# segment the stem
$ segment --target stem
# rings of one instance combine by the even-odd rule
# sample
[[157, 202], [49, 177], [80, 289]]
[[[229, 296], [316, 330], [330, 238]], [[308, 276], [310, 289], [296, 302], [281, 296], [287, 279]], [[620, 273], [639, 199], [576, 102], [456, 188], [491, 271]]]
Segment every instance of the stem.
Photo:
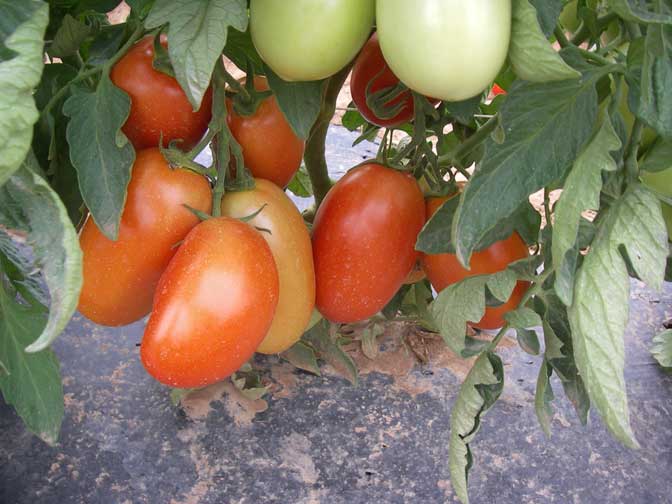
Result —
[[584, 57], [590, 61], [596, 62], [601, 65], [613, 65], [614, 62], [594, 52], [590, 51], [580, 48], [578, 50]]
[[570, 44], [563, 30], [558, 26], [556, 26], [554, 30], [554, 34], [558, 42], [562, 48], [569, 46]]
[[639, 148], [644, 127], [644, 123], [640, 119], [636, 118], [630, 138], [624, 154], [626, 173], [627, 180], [632, 181], [636, 180], [639, 174], [639, 170], [637, 160]]
[[546, 222], [546, 226], [552, 226], [551, 214], [550, 207], [550, 191], [546, 188], [544, 188], [544, 210]]
[[462, 159], [470, 153], [488, 137], [497, 127], [499, 120], [498, 115], [492, 117], [472, 135], [468, 138], [456, 149], [452, 152], [443, 155], [438, 158], [439, 163], [443, 163], [448, 162], [453, 164], [462, 166]]
[[[591, 34], [589, 27], [584, 23], [583, 23], [579, 30], [576, 32], [570, 41], [571, 44], [578, 46], [585, 41]], [[610, 13], [597, 19], [597, 26], [601, 29], [610, 24], [613, 20], [617, 19], [617, 15], [614, 13]]]
[[210, 144], [210, 143], [219, 131], [220, 130], [213, 128], [209, 128], [205, 137], [191, 150], [185, 154], [192, 160], [205, 149], [206, 146]]
[[331, 187], [331, 181], [328, 174], [325, 152], [326, 138], [330, 122], [335, 112], [337, 97], [350, 71], [352, 65], [348, 65], [328, 80], [324, 92], [320, 112], [308, 136], [304, 157], [305, 165], [309, 175], [313, 189], [317, 209]]

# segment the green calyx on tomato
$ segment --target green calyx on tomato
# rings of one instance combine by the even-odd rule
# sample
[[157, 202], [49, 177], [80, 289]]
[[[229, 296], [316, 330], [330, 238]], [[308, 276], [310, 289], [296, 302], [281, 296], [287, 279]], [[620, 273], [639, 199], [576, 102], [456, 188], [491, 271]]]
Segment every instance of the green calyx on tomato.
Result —
[[356, 55], [370, 35], [374, 20], [374, 0], [331, 0], [327, 2], [316, 2], [312, 0], [250, 0], [250, 28], [253, 42], [259, 54], [266, 64], [279, 76], [286, 81], [310, 81], [324, 79], [336, 73], [347, 65]]
[[494, 81], [506, 59], [511, 33], [511, 0], [475, 0], [463, 1], [425, 0], [418, 2], [403, 0], [376, 0], [376, 21], [381, 50], [391, 70], [405, 85], [421, 94], [448, 101], [461, 101], [482, 93]]

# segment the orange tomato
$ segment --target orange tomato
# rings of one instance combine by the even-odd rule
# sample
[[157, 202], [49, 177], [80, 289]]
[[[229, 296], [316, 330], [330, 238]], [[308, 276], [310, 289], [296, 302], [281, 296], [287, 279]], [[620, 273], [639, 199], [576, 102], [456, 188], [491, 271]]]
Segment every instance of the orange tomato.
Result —
[[84, 224], [79, 239], [83, 254], [83, 285], [80, 296], [78, 309], [84, 316], [101, 325], [116, 326], [128, 324], [143, 317], [150, 311], [155, 288], [163, 271], [176, 251], [175, 247], [199, 221], [196, 217], [182, 205], [186, 204], [204, 212], [211, 212], [211, 193], [209, 184], [204, 177], [183, 169], [171, 169], [157, 148], [137, 152], [128, 189], [127, 199], [121, 220], [117, 242], [105, 238], [90, 215]]
[[254, 190], [227, 193], [222, 200], [222, 215], [239, 218], [252, 214], [264, 206], [263, 210], [248, 223], [253, 226], [270, 231], [260, 233], [269, 245], [278, 269], [279, 281], [279, 300], [273, 321], [267, 334], [256, 352], [267, 354], [279, 353], [286, 350], [299, 340], [309, 321], [315, 304], [315, 277], [310, 236], [307, 228], [297, 208], [284, 192], [272, 182], [256, 178]]

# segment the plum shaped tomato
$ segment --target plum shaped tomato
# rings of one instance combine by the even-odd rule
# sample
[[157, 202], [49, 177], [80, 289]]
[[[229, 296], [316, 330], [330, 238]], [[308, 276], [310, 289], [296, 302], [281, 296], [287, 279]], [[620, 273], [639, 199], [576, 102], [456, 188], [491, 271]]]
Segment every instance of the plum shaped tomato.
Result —
[[[205, 133], [211, 117], [212, 91], [209, 87], [203, 98], [200, 109], [194, 112], [188, 99], [176, 79], [153, 68], [154, 40], [153, 36], [147, 36], [134, 45], [112, 68], [110, 76], [115, 85], [129, 94], [131, 101], [131, 108], [129, 116], [122, 130], [136, 149], [141, 149], [159, 146], [160, 138], [162, 133], [164, 145], [168, 145], [170, 141], [181, 139], [180, 148], [187, 151], [195, 146]], [[163, 37], [161, 43], [166, 45]]]
[[[253, 115], [247, 116], [237, 114], [233, 108], [231, 100], [227, 100], [228, 113], [227, 118], [228, 125], [233, 135], [242, 148], [245, 164], [254, 177], [270, 180], [283, 189], [289, 183], [301, 164], [305, 146], [305, 142], [296, 136], [280, 109], [273, 95], [263, 100]], [[255, 90], [264, 91], [269, 89], [267, 81], [264, 77], [259, 76], [254, 78]]]
[[[655, 172], [651, 172], [641, 171], [641, 177], [643, 182], [647, 186], [667, 197], [672, 199], [672, 167], [667, 169]], [[662, 203], [663, 216], [668, 230], [668, 236], [672, 241], [672, 206], [665, 203]]]
[[[350, 81], [350, 88], [353, 101], [361, 114], [367, 121], [378, 126], [385, 127], [397, 126], [413, 119], [414, 115], [414, 107], [413, 98], [410, 90], [406, 90], [385, 104], [386, 107], [393, 108], [401, 105], [400, 111], [392, 117], [386, 118], [378, 117], [367, 104], [366, 99], [368, 85], [370, 94], [388, 88], [394, 88], [400, 81], [389, 68], [383, 57], [380, 47], [377, 34], [374, 33], [364, 46], [354, 64]], [[437, 103], [437, 100], [429, 99], [433, 103]]]
[[250, 358], [267, 333], [273, 319], [278, 301], [278, 274], [270, 248], [259, 232], [244, 222], [227, 217], [216, 217], [202, 222], [189, 233], [161, 277], [156, 293], [152, 310], [141, 344], [141, 360], [147, 372], [160, 382], [173, 387], [184, 388], [202, 387], [222, 380], [233, 373]]
[[[470, 262], [471, 270], [463, 268], [456, 256], [450, 253], [429, 255], [421, 253], [421, 262], [428, 279], [436, 291], [440, 292], [448, 286], [470, 276], [495, 273], [504, 270], [511, 262], [525, 258], [529, 255], [528, 248], [517, 232], [513, 232], [508, 238], [494, 243], [485, 249], [472, 254]], [[469, 323], [473, 327], [481, 329], [495, 329], [504, 325], [504, 315], [517, 307], [525, 293], [529, 284], [522, 281], [518, 281], [509, 299], [501, 305], [486, 308], [483, 318], [476, 323]], [[431, 217], [434, 213], [449, 197], [428, 198], [426, 205], [427, 218]]]
[[447, 101], [461, 101], [477, 95], [489, 87], [499, 72], [507, 57], [511, 28], [511, 0], [423, 0], [419, 1], [397, 0], [377, 0], [376, 7], [377, 30], [383, 55], [394, 74], [410, 88], [424, 95]]
[[254, 190], [225, 193], [222, 203], [222, 214], [230, 217], [241, 218], [252, 214], [263, 207], [262, 211], [247, 223], [253, 226], [270, 231], [260, 233], [270, 247], [278, 270], [279, 282], [279, 299], [272, 325], [256, 352], [267, 354], [278, 353], [286, 350], [299, 340], [309, 321], [315, 304], [315, 278], [310, 235], [301, 215], [296, 207], [284, 192], [272, 182], [256, 178]]
[[357, 54], [371, 33], [374, 19], [374, 0], [331, 0], [327, 1], [307, 0], [250, 0], [250, 29], [253, 42], [260, 56], [276, 74], [286, 81], [304, 81], [321, 80], [336, 73], [347, 65]]
[[413, 267], [418, 255], [414, 248], [417, 236], [424, 223], [425, 215], [423, 195], [415, 179], [408, 174], [371, 162], [352, 169], [331, 188], [316, 213], [313, 228], [313, 253], [316, 277], [316, 306], [325, 318], [335, 322], [350, 323], [366, 319], [380, 311], [391, 299], [400, 287]]
[[183, 169], [171, 169], [157, 148], [139, 151], [132, 169], [126, 204], [122, 215], [117, 242], [110, 240], [104, 236], [90, 215], [86, 221], [79, 236], [80, 245], [83, 252], [83, 286], [80, 294], [78, 310], [85, 316], [98, 324], [116, 326], [128, 324], [146, 315], [151, 309], [154, 292], [159, 279], [175, 252], [175, 247], [200, 220], [183, 206], [187, 205], [205, 212], [210, 212], [212, 203], [210, 186], [204, 177]]

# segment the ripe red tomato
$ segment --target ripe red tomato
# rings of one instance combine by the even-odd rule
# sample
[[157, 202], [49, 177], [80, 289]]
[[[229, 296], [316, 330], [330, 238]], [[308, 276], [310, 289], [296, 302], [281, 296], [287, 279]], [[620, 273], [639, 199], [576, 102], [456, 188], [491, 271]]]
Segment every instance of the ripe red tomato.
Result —
[[[212, 91], [209, 87], [203, 98], [200, 109], [195, 113], [185, 94], [176, 79], [154, 69], [152, 63], [154, 53], [152, 36], [147, 36], [134, 45], [112, 68], [110, 76], [114, 84], [129, 94], [131, 101], [131, 108], [129, 116], [122, 129], [136, 149], [141, 149], [159, 146], [160, 138], [162, 132], [164, 145], [168, 145], [170, 141], [180, 139], [184, 140], [178, 146], [185, 151], [195, 146], [202, 137], [206, 130], [211, 117]], [[166, 47], [165, 38], [160, 41]]]
[[[515, 232], [506, 239], [496, 242], [486, 249], [473, 253], [470, 263], [471, 270], [464, 269], [454, 254], [439, 254], [433, 255], [421, 254], [421, 260], [423, 268], [434, 289], [439, 292], [448, 286], [470, 276], [494, 273], [505, 269], [511, 262], [525, 258], [529, 253], [527, 246], [518, 234]], [[504, 325], [504, 315], [509, 311], [516, 308], [521, 300], [528, 286], [528, 282], [518, 281], [510, 298], [504, 304], [494, 307], [487, 307], [484, 316], [479, 322], [469, 324], [476, 328], [483, 329], [495, 329]], [[449, 197], [429, 198], [426, 203], [426, 210], [428, 219]]]
[[199, 221], [183, 204], [210, 213], [212, 204], [210, 186], [205, 178], [187, 170], [170, 168], [158, 149], [138, 151], [129, 185], [127, 199], [121, 220], [117, 242], [105, 237], [90, 216], [85, 223], [79, 237], [83, 255], [83, 286], [80, 294], [78, 310], [85, 316], [98, 324], [116, 326], [128, 324], [146, 315], [151, 309], [154, 292], [159, 279], [175, 252], [175, 247]]
[[[375, 32], [362, 49], [353, 67], [350, 83], [350, 87], [352, 98], [358, 110], [368, 122], [383, 127], [397, 126], [413, 119], [414, 115], [414, 105], [411, 91], [407, 90], [385, 104], [392, 109], [399, 104], [403, 104], [403, 108], [393, 117], [388, 119], [378, 118], [366, 103], [366, 90], [369, 85], [371, 93], [387, 88], [392, 88], [398, 84], [399, 80], [389, 68], [383, 57], [378, 40], [378, 36]], [[437, 99], [431, 102], [438, 103]]]
[[424, 202], [421, 190], [412, 176], [375, 163], [367, 163], [351, 170], [332, 187], [316, 213], [313, 228], [313, 252], [316, 276], [316, 306], [325, 318], [337, 322], [349, 323], [366, 319], [380, 311], [393, 297], [411, 270], [417, 258], [414, 245], [425, 218]]
[[262, 211], [249, 222], [250, 225], [271, 231], [261, 233], [271, 249], [278, 270], [279, 280], [279, 299], [272, 325], [264, 339], [257, 349], [259, 353], [270, 354], [283, 352], [299, 340], [305, 330], [313, 311], [315, 300], [315, 277], [310, 236], [303, 219], [297, 208], [284, 191], [271, 182], [263, 179], [256, 179], [254, 190], [227, 192], [222, 201], [222, 215], [239, 218], [249, 215], [264, 207]]
[[496, 83], [494, 83], [491, 91], [494, 97], [502, 94], [507, 94], [507, 92]]
[[144, 367], [156, 380], [173, 387], [188, 388], [205, 386], [222, 380], [234, 372], [250, 358], [269, 330], [278, 302], [279, 285], [277, 269], [269, 246], [254, 228], [238, 220], [227, 217], [217, 217], [202, 222], [189, 233], [162, 276], [158, 285], [152, 310], [141, 344], [141, 357]]
[[[274, 96], [270, 96], [264, 100], [252, 116], [241, 116], [234, 111], [231, 100], [227, 100], [228, 113], [227, 118], [228, 125], [233, 135], [242, 148], [245, 164], [255, 177], [270, 180], [283, 189], [290, 181], [301, 165], [305, 146], [305, 142], [296, 136], [280, 109]], [[262, 91], [269, 89], [266, 78], [257, 75], [254, 80], [255, 90]]]

